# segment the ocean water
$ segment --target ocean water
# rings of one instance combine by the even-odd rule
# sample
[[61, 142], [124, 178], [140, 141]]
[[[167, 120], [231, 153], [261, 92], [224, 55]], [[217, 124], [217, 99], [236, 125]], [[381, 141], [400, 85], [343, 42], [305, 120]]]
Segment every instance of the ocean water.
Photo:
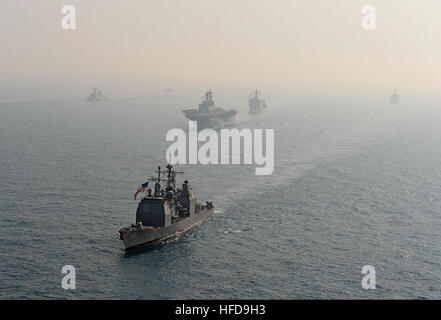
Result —
[[[238, 117], [237, 128], [275, 128], [275, 170], [271, 176], [255, 176], [254, 165], [180, 165], [200, 201], [211, 200], [216, 207], [216, 215], [196, 228], [177, 237], [126, 253], [116, 230], [134, 221], [137, 202], [132, 199], [136, 189], [158, 166], [165, 163], [166, 133], [170, 128], [186, 128], [188, 124], [180, 112], [179, 97], [159, 96], [131, 99], [112, 99], [98, 103], [87, 103], [80, 99], [40, 101], [0, 104], [0, 299], [185, 299], [190, 298], [295, 299], [406, 298], [435, 299], [441, 296], [441, 108], [416, 102], [392, 106], [384, 102], [342, 101], [299, 101], [272, 107], [267, 114], [255, 117], [247, 116], [245, 104]], [[63, 290], [61, 286], [63, 265], [73, 265], [76, 269], [76, 290]], [[376, 290], [362, 290], [363, 265], [373, 265], [376, 271]]]

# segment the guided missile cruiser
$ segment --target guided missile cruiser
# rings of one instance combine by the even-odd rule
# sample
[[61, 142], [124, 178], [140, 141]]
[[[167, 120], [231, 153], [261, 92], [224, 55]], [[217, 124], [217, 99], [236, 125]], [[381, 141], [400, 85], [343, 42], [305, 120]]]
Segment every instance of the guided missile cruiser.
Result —
[[[168, 164], [165, 171], [158, 167], [156, 172], [158, 176], [148, 179], [154, 183], [154, 190], [148, 188], [145, 197], [139, 202], [136, 214], [136, 222], [128, 227], [124, 227], [119, 230], [120, 239], [123, 240], [124, 244], [126, 250], [159, 240], [170, 237], [194, 227], [211, 217], [214, 213], [214, 207], [212, 203], [207, 201], [203, 204], [197, 202], [194, 193], [187, 180], [184, 181], [181, 188], [176, 188], [176, 175], [184, 172], [178, 172], [174, 170], [172, 165]], [[148, 182], [139, 187], [147, 188]], [[160, 183], [165, 182], [165, 189]], [[140, 189], [138, 188], [135, 199]]]

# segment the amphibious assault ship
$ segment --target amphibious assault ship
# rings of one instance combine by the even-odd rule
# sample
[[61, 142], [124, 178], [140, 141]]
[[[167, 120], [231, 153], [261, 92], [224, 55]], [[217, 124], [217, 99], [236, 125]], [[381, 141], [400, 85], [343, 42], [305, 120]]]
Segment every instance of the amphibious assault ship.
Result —
[[390, 104], [398, 104], [400, 99], [400, 96], [398, 95], [396, 91], [396, 87], [394, 87], [394, 91], [392, 95], [390, 97]]
[[262, 114], [267, 108], [268, 107], [264, 99], [260, 99], [258, 90], [257, 89], [251, 93], [249, 97], [249, 113], [252, 114]]
[[87, 97], [87, 101], [90, 102], [94, 102], [104, 100], [106, 99], [104, 95], [102, 94], [100, 90], [98, 90], [95, 86], [92, 90], [91, 94]]
[[233, 109], [227, 110], [219, 107], [215, 107], [215, 104], [213, 100], [213, 93], [210, 88], [210, 90], [206, 92], [204, 97], [202, 103], [200, 103], [198, 109], [189, 109], [183, 110], [184, 116], [193, 121], [197, 121], [198, 127], [203, 128], [220, 128], [231, 125], [234, 121], [237, 111]]
[[[199, 224], [213, 215], [214, 211], [213, 203], [206, 201], [205, 206], [197, 202], [187, 179], [182, 186], [182, 190], [175, 187], [175, 178], [178, 173], [184, 173], [173, 170], [173, 166], [168, 164], [163, 172], [159, 166], [157, 170], [157, 177], [153, 177], [148, 180], [155, 182], [153, 191], [149, 188], [146, 195], [139, 203], [136, 213], [136, 223], [128, 227], [124, 227], [119, 230], [120, 238], [124, 243], [126, 250], [172, 236], [189, 229]], [[161, 182], [165, 182], [165, 189], [162, 189]], [[165, 175], [165, 179], [161, 177], [161, 174]]]

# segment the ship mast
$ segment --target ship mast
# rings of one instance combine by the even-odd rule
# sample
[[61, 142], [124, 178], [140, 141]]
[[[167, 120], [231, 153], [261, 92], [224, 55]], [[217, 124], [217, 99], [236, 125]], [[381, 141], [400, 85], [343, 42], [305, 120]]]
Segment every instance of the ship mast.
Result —
[[[158, 185], [162, 182], [166, 182], [166, 191], [172, 190], [175, 191], [176, 185], [176, 180], [175, 178], [177, 174], [180, 174], [185, 172], [173, 170], [173, 166], [169, 163], [166, 167], [166, 170], [161, 170], [161, 167], [159, 166], [156, 171], [157, 175], [156, 177], [151, 176], [153, 177], [147, 180], [150, 180], [155, 182], [155, 193], [159, 192], [157, 185]], [[165, 178], [161, 177], [161, 173], [162, 174], [166, 177]]]
[[181, 171], [172, 170], [173, 166], [171, 164], [167, 164], [166, 169], [167, 167], [167, 172], [166, 170], [167, 176], [167, 186], [166, 191], [171, 190], [175, 190], [176, 185], [176, 181], [175, 178], [177, 174], [185, 173]]

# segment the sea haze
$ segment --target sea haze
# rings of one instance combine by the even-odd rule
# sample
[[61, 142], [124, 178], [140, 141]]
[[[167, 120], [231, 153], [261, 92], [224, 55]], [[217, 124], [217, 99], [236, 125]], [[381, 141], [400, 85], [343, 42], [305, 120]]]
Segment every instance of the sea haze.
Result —
[[[178, 96], [158, 96], [132, 99], [111, 99], [97, 103], [87, 103], [82, 99], [0, 103], [0, 298], [120, 299], [239, 298], [281, 299], [294, 298], [439, 298], [441, 293], [441, 197], [441, 111], [433, 106], [414, 102], [391, 106], [387, 102], [343, 101], [300, 101], [271, 106], [267, 114], [254, 117], [246, 115], [246, 97], [239, 105], [237, 128], [275, 128], [275, 170], [271, 176], [255, 176], [255, 165], [182, 165], [178, 167], [186, 173], [178, 179], [188, 179], [200, 201], [211, 200], [216, 208], [216, 215], [192, 231], [143, 249], [125, 253], [117, 231], [121, 227], [134, 222], [137, 202], [132, 199], [136, 189], [160, 165], [165, 166], [166, 134], [170, 128], [189, 128], [181, 110], [186, 107]], [[61, 270], [64, 265], [76, 266], [77, 289], [68, 291], [61, 288]], [[362, 290], [362, 267], [369, 264], [376, 268], [377, 290]]]

